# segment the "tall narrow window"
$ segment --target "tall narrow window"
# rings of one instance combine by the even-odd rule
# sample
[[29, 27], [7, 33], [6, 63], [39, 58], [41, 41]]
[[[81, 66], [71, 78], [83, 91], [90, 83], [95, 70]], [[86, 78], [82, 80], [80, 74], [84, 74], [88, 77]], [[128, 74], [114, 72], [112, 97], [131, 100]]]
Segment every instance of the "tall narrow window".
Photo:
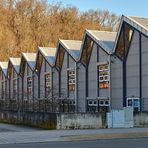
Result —
[[99, 80], [99, 87], [100, 89], [104, 89], [109, 88], [109, 69], [108, 64], [102, 64], [104, 65], [99, 65], [99, 66], [98, 70], [99, 68], [98, 74], [99, 79], [98, 77]]
[[45, 97], [48, 97], [50, 95], [51, 89], [51, 77], [50, 73], [46, 74], [45, 75]]
[[13, 82], [13, 98], [16, 98], [17, 94], [17, 79], [14, 79]]
[[[93, 40], [89, 37], [87, 36], [84, 44], [83, 51], [82, 51], [82, 60], [81, 60], [82, 62], [85, 65], [87, 64], [87, 62], [89, 62], [90, 59], [91, 53], [92, 52], [92, 48], [93, 48]], [[87, 60], [86, 60], [87, 59]], [[87, 61], [88, 60], [88, 61]]]
[[32, 94], [32, 77], [28, 77], [27, 80], [27, 91], [29, 96], [33, 95]]
[[122, 59], [123, 59], [127, 56], [128, 52], [129, 45], [131, 41], [132, 37], [134, 31], [133, 30], [129, 25], [125, 24], [123, 24], [123, 27], [119, 37], [118, 42], [116, 49], [116, 55]]
[[75, 91], [75, 82], [76, 84], [75, 79], [75, 70], [73, 68], [72, 70], [68, 70], [68, 88], [69, 92], [71, 92]]
[[61, 46], [60, 45], [59, 51], [57, 55], [56, 61], [56, 65], [55, 65], [59, 70], [61, 68], [63, 59], [64, 57], [65, 51], [63, 47]]

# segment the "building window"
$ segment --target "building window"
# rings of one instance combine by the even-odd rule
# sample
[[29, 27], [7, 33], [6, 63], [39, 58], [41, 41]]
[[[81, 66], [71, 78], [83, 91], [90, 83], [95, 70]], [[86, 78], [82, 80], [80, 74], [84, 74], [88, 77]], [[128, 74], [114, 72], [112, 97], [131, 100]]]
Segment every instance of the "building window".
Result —
[[108, 112], [109, 110], [109, 104], [110, 106], [109, 101], [108, 99], [102, 99], [100, 100], [99, 101], [99, 112]]
[[13, 82], [13, 98], [15, 98], [17, 94], [17, 79], [14, 79]]
[[109, 106], [109, 100], [99, 100], [99, 106]]
[[[89, 62], [91, 54], [93, 48], [93, 40], [89, 37], [87, 35], [85, 42], [84, 43], [83, 51], [82, 51], [82, 59], [81, 60], [84, 65], [87, 65], [87, 62]], [[87, 50], [87, 51], [86, 51]], [[88, 61], [87, 61], [88, 60]]]
[[32, 94], [32, 77], [28, 77], [27, 80], [27, 91], [29, 96], [33, 95]]
[[75, 91], [75, 82], [76, 84], [75, 79], [75, 70], [73, 68], [72, 70], [68, 70], [68, 88], [69, 92], [71, 92]]
[[50, 73], [46, 74], [45, 75], [45, 97], [49, 96], [51, 89], [51, 77]]
[[57, 55], [56, 61], [56, 65], [55, 66], [59, 69], [61, 69], [62, 63], [64, 57], [65, 51], [63, 47], [61, 46], [60, 45], [59, 51]]
[[108, 64], [102, 64], [104, 65], [99, 65], [99, 69], [98, 73], [99, 79], [99, 88], [102, 89], [109, 88], [109, 69]]
[[88, 110], [87, 108], [88, 112], [98, 112], [98, 101], [96, 100], [89, 100], [87, 101], [88, 103]]
[[[125, 24], [123, 24], [124, 26], [120, 34], [118, 43], [116, 49], [116, 55], [122, 59], [126, 58], [124, 57], [127, 56], [128, 52], [128, 48], [132, 37], [134, 31], [133, 30], [129, 25]], [[124, 40], [125, 38], [125, 42]]]
[[127, 98], [127, 107], [133, 107], [135, 111], [140, 111], [140, 99], [138, 98]]

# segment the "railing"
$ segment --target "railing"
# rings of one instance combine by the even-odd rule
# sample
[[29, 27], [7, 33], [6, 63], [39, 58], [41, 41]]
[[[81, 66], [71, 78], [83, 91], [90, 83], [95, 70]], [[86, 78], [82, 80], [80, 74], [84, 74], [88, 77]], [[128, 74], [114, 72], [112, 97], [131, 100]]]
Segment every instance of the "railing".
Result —
[[56, 113], [65, 112], [75, 112], [76, 108], [75, 102], [69, 99], [61, 99], [52, 100], [54, 99], [49, 99], [43, 98], [45, 99], [10, 99], [0, 100], [0, 109], [3, 110], [10, 110], [15, 111], [17, 110], [22, 111], [26, 111], [43, 112], [58, 112]]

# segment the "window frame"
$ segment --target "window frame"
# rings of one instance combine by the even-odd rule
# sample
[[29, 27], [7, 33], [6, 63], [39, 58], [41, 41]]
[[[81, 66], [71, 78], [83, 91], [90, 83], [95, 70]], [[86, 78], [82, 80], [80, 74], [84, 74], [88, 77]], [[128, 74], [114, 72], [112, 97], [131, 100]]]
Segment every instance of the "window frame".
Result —
[[[71, 92], [75, 92], [76, 80], [76, 72], [75, 68], [70, 68], [72, 69], [67, 69], [67, 81], [68, 85], [67, 83], [68, 87], [68, 94]], [[71, 90], [70, 88], [71, 86]]]
[[99, 85], [98, 83], [99, 87], [98, 85], [99, 89], [108, 89], [109, 87], [110, 80], [110, 76], [108, 75], [110, 75], [109, 70], [109, 64], [107, 63], [103, 63], [96, 66], [98, 66], [97, 70], [98, 69], [97, 73], [98, 71], [98, 79]]
[[[49, 94], [50, 96], [51, 91], [52, 83], [51, 85], [52, 82], [51, 73], [49, 72], [44, 74], [45, 82], [45, 96], [46, 98]], [[48, 79], [47, 77], [48, 75]], [[48, 83], [48, 87], [47, 85]]]
[[[28, 76], [27, 79], [27, 94], [28, 96], [32, 96], [33, 86], [32, 88], [33, 80], [32, 76]], [[30, 84], [29, 85], [29, 83], [30, 83]]]
[[[136, 97], [134, 98], [127, 98], [127, 103], [126, 106], [129, 107], [138, 108], [138, 111], [140, 111], [140, 98]], [[134, 105], [134, 101], [137, 100], [138, 100], [138, 105], [136, 106]], [[132, 104], [131, 105], [127, 104], [130, 103], [128, 101], [131, 101]]]

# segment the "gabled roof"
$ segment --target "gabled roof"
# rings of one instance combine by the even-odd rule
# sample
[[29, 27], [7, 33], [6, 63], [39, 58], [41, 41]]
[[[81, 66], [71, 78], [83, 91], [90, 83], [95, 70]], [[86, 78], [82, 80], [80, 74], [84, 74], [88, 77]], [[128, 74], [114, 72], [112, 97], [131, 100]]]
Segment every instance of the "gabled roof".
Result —
[[10, 57], [9, 60], [8, 65], [9, 67], [9, 62], [11, 62], [16, 72], [19, 73], [20, 67], [21, 58], [14, 58]]
[[132, 17], [126, 17], [128, 18], [143, 28], [148, 31], [148, 18], [140, 17], [130, 16]]
[[138, 17], [131, 16], [131, 17], [126, 16], [122, 15], [118, 31], [116, 38], [114, 47], [114, 51], [115, 51], [119, 37], [122, 27], [123, 22], [125, 22], [137, 29], [137, 30], [141, 32], [145, 35], [148, 36], [148, 18]]
[[41, 53], [45, 58], [50, 65], [53, 66], [55, 61], [56, 48], [46, 47], [39, 47], [38, 49], [39, 53], [40, 51]]
[[7, 74], [8, 62], [0, 62], [0, 67], [2, 70], [5, 76], [7, 76]]
[[115, 41], [115, 40], [117, 33], [117, 32], [102, 31], [94, 30], [85, 30], [85, 33], [84, 38], [85, 40], [85, 36], [88, 35], [90, 37], [101, 47], [109, 54], [112, 53]]
[[75, 40], [64, 40], [60, 39], [59, 42], [59, 44], [61, 44], [69, 54], [73, 57], [75, 61], [78, 61], [79, 59], [80, 53], [82, 42], [83, 41]]
[[22, 56], [26, 61], [32, 70], [34, 70], [35, 66], [36, 57], [36, 53], [22, 53]]

